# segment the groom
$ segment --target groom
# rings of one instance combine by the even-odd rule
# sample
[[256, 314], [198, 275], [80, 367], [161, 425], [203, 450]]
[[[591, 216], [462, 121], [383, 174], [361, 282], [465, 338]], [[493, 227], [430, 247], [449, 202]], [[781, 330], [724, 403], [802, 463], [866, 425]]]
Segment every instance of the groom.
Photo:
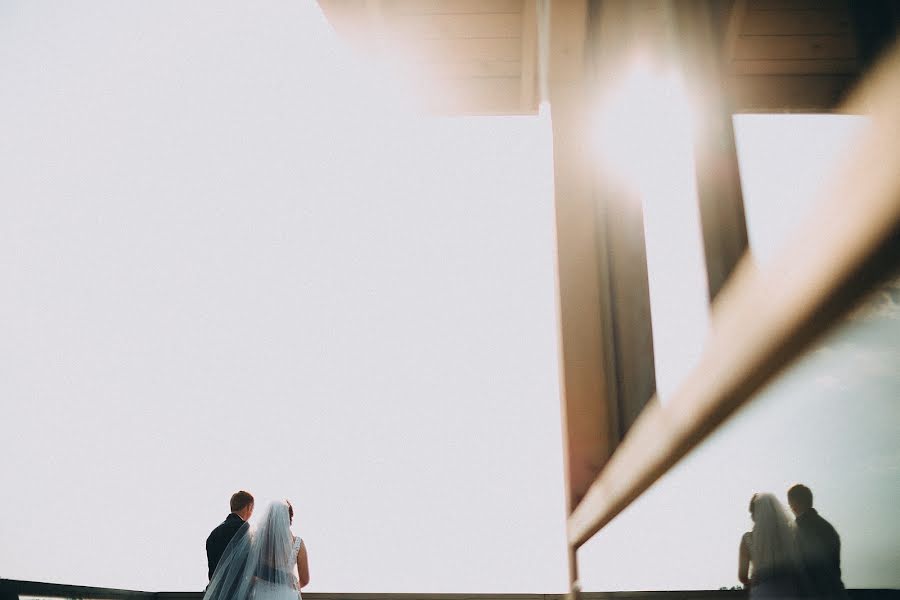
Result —
[[232, 495], [230, 501], [231, 512], [222, 523], [213, 530], [206, 541], [206, 549], [208, 561], [208, 576], [211, 581], [216, 568], [226, 548], [234, 535], [250, 517], [253, 511], [254, 499], [250, 493], [242, 490]]
[[841, 577], [840, 558], [840, 538], [834, 527], [813, 508], [813, 496], [811, 491], [806, 485], [798, 484], [791, 487], [787, 493], [789, 505], [796, 517], [797, 541], [813, 596], [819, 599], [836, 599], [843, 600], [847, 598]]

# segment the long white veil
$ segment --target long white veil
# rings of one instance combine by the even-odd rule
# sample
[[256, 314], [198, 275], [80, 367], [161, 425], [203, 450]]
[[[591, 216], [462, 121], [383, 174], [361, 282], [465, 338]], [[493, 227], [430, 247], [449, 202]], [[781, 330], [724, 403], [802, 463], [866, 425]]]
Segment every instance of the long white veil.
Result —
[[202, 600], [248, 600], [277, 597], [296, 598], [298, 594], [297, 580], [294, 572], [292, 550], [294, 540], [290, 528], [290, 518], [288, 504], [284, 501], [274, 501], [267, 506], [261, 519], [255, 526], [245, 523], [232, 538], [217, 566]]
[[795, 534], [795, 525], [783, 506], [772, 493], [760, 493], [753, 498], [753, 516], [754, 524], [751, 543], [751, 555], [755, 572], [769, 572], [799, 569], [800, 563]]

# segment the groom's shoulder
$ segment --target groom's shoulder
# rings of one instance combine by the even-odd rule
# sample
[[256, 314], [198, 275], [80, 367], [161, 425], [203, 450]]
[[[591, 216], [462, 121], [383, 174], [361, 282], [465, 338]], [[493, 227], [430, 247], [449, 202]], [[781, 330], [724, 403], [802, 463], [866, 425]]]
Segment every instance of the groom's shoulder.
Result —
[[207, 542], [230, 531], [238, 529], [242, 521], [233, 514], [227, 515], [229, 516], [213, 529], [208, 537]]

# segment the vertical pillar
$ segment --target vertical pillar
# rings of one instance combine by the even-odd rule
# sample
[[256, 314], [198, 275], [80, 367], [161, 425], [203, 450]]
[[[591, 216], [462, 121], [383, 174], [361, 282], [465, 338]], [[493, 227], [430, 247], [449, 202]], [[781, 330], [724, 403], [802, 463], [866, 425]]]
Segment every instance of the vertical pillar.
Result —
[[656, 390], [641, 198], [605, 176], [597, 160], [593, 129], [597, 90], [606, 83], [633, 36], [616, 33], [617, 28], [641, 21], [644, 10], [627, 3], [571, 0], [552, 4], [549, 91], [552, 110], [561, 348], [561, 375], [567, 503], [570, 514], [599, 473], [617, 443]]
[[[604, 326], [609, 386], [610, 412], [614, 420], [613, 439], [616, 443], [623, 437], [656, 391], [655, 369], [642, 198], [639, 192], [623, 182], [622, 174], [606, 168], [595, 158], [590, 173], [598, 239], [598, 255], [605, 264], [599, 265], [602, 303], [601, 312]], [[630, 65], [633, 54], [639, 51], [653, 56], [657, 49], [652, 45], [662, 22], [662, 3], [658, 0], [627, 2], [594, 0], [589, 3], [586, 24], [587, 83], [589, 90], [591, 111], [596, 112], [602, 108], [602, 99], [620, 83]], [[605, 139], [595, 133], [594, 146], [609, 156], [616, 154], [624, 140]]]
[[561, 396], [566, 480], [567, 510], [570, 514], [599, 472], [610, 454], [610, 432], [612, 428], [607, 401], [603, 332], [601, 328], [601, 291], [598, 277], [602, 264], [597, 253], [598, 242], [595, 209], [591, 183], [591, 146], [586, 124], [588, 120], [588, 96], [584, 78], [584, 40], [587, 4], [583, 0], [553, 3], [550, 19], [550, 49], [548, 81], [553, 127], [555, 206], [557, 237], [557, 267], [559, 302]]
[[748, 240], [733, 126], [731, 104], [724, 86], [723, 38], [715, 33], [724, 29], [715, 15], [709, 0], [680, 0], [674, 4], [677, 39], [676, 47], [685, 81], [696, 115], [695, 139], [694, 143], [698, 200], [705, 255], [710, 302], [714, 300], [748, 246]]

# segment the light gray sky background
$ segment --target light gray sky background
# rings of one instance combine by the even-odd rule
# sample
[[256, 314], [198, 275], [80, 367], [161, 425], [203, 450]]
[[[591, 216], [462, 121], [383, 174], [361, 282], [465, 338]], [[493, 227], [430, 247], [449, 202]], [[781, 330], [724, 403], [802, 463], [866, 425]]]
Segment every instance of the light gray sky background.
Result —
[[[204, 537], [227, 513], [227, 496], [240, 487], [264, 497], [290, 497], [298, 511], [295, 529], [309, 543], [313, 591], [559, 592], [566, 586], [553, 270], [553, 220], [549, 121], [545, 118], [431, 119], [407, 115], [404, 97], [341, 48], [313, 2], [265, 4], [99, 1], [75, 6], [41, 2], [4, 2], [0, 9], [0, 400], [6, 433], [0, 441], [3, 519], [0, 523], [0, 577], [152, 590], [196, 590], [205, 586]], [[898, 292], [893, 286], [877, 297], [877, 304], [754, 403], [586, 546], [581, 554], [585, 590], [707, 588], [735, 584], [737, 541], [749, 524], [745, 504], [755, 490], [783, 491], [798, 478], [810, 483], [845, 542], [845, 581], [852, 586], [900, 586], [894, 510], [898, 496]], [[666, 394], [695, 359], [706, 329], [695, 215], [658, 203], [647, 207], [654, 313], [660, 388]], [[837, 147], [860, 123], [833, 127], [838, 138], [810, 138], [830, 126], [768, 125], [759, 117], [738, 123], [739, 140], [762, 139], [740, 148], [754, 253], [777, 247], [784, 213], [799, 220], [808, 205], [759, 186], [775, 181], [783, 191], [821, 179], [828, 152], [806, 170], [766, 171], [822, 148]], [[773, 216], [767, 206], [795, 206]]]

